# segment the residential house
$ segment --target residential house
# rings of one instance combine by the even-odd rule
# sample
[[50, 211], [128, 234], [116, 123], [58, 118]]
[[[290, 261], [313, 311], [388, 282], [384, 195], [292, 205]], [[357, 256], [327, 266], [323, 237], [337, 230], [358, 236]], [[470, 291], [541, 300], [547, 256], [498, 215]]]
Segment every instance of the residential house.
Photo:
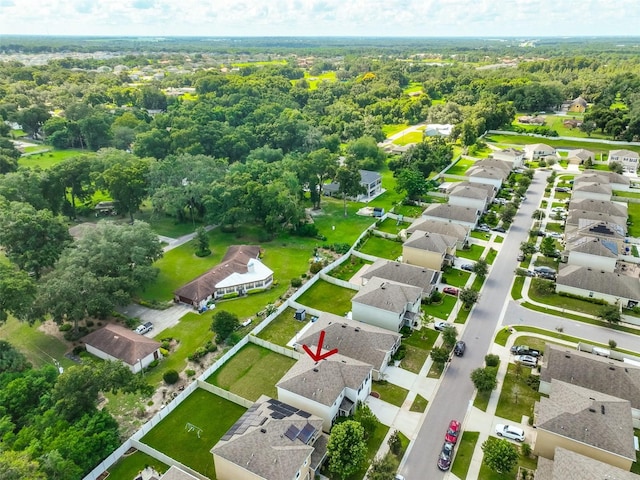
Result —
[[513, 170], [513, 166], [510, 162], [501, 160], [494, 158], [488, 158], [479, 160], [474, 163], [474, 166], [478, 166], [488, 168], [496, 168], [503, 171], [508, 174]]
[[539, 456], [537, 464], [534, 480], [569, 480], [573, 479], [586, 480], [640, 480], [640, 476], [611, 465], [557, 446], [553, 460]]
[[627, 217], [610, 215], [600, 212], [587, 211], [583, 210], [571, 209], [568, 213], [565, 223], [566, 226], [565, 231], [569, 234], [575, 231], [577, 231], [580, 224], [584, 227], [588, 225], [599, 224], [607, 224], [616, 225], [616, 231], [620, 230], [621, 232], [626, 231], [626, 225]]
[[[612, 221], [604, 221], [603, 218], [596, 218], [604, 215], [591, 212], [574, 212], [574, 215], [583, 215], [583, 217], [578, 219], [577, 226], [573, 224], [567, 224], [565, 228], [565, 240], [569, 241], [574, 238], [579, 236], [597, 238], [614, 242], [618, 245], [618, 251], [621, 252], [625, 251], [626, 229], [626, 224], [614, 223], [614, 221], [620, 222], [621, 217], [607, 217]], [[588, 218], [590, 215], [593, 219]], [[573, 216], [570, 214], [568, 218]]]
[[368, 364], [373, 367], [372, 374], [374, 380], [379, 380], [387, 367], [392, 357], [400, 345], [402, 336], [392, 331], [329, 313], [323, 312], [318, 318], [297, 342], [295, 350], [302, 350], [302, 344], [307, 346], [315, 352], [319, 342], [320, 333], [324, 332], [323, 350], [329, 351], [337, 348], [340, 355]]
[[174, 292], [174, 301], [188, 304], [197, 309], [201, 309], [213, 300], [230, 296], [243, 295], [252, 290], [262, 290], [268, 288], [273, 283], [273, 271], [264, 265], [259, 259], [261, 247], [253, 245], [235, 245], [229, 247], [224, 257], [218, 265]]
[[458, 248], [463, 248], [467, 246], [470, 231], [470, 227], [468, 227], [442, 219], [438, 220], [426, 219], [424, 217], [420, 217], [412, 222], [410, 226], [400, 232], [400, 237], [406, 240], [408, 236], [417, 230], [430, 233], [435, 233], [456, 238], [457, 241], [456, 246]]
[[316, 363], [307, 354], [298, 360], [276, 385], [278, 396], [278, 400], [320, 417], [323, 421], [322, 426], [322, 431], [329, 432], [338, 416], [349, 416], [355, 412], [358, 402], [364, 402], [371, 392], [372, 372], [372, 366], [344, 356], [338, 353]]
[[556, 280], [556, 293], [562, 292], [579, 296], [604, 300], [610, 304], [629, 308], [635, 306], [640, 300], [640, 282], [638, 278], [634, 278], [618, 273], [614, 273], [578, 265], [568, 265], [559, 270]]
[[448, 202], [450, 205], [454, 205], [471, 208], [481, 212], [485, 212], [490, 202], [487, 196], [486, 189], [474, 187], [471, 182], [463, 182], [466, 183], [470, 183], [470, 185], [454, 185], [449, 191]]
[[474, 228], [479, 218], [481, 212], [474, 208], [442, 203], [436, 203], [428, 206], [423, 212], [422, 217], [426, 219], [455, 223], [459, 224], [470, 229]]
[[453, 124], [427, 124], [424, 131], [424, 136], [431, 137], [446, 137], [450, 136], [453, 128]]
[[311, 480], [315, 477], [326, 454], [328, 437], [322, 433], [323, 419], [298, 408], [263, 395], [237, 421], [211, 450], [218, 480]]
[[630, 178], [616, 172], [606, 171], [602, 171], [587, 169], [581, 175], [577, 176], [574, 181], [574, 187], [584, 182], [607, 183], [611, 185], [612, 190], [630, 190]]
[[640, 367], [585, 352], [578, 351], [568, 347], [554, 344], [547, 344], [544, 351], [544, 362], [541, 369], [539, 391], [547, 395], [550, 393], [552, 379], [562, 381], [607, 394], [630, 402], [634, 427], [640, 429]]
[[556, 155], [556, 149], [546, 144], [540, 143], [535, 144], [531, 144], [525, 145], [524, 149], [525, 153], [525, 158], [530, 161], [538, 160], [538, 159]]
[[619, 251], [618, 246], [616, 242], [604, 239], [581, 236], [577, 236], [565, 244], [565, 251], [563, 255], [568, 265], [573, 265], [587, 267], [607, 272], [615, 272]]
[[581, 120], [575, 119], [571, 118], [573, 119], [568, 119], [563, 121], [563, 126], [564, 126], [571, 129], [575, 128], [579, 128], [583, 123], [583, 121]]
[[465, 171], [465, 175], [468, 179], [469, 182], [491, 184], [498, 190], [500, 189], [502, 185], [507, 179], [509, 175], [509, 172], [502, 169], [491, 166], [484, 165], [476, 163]]
[[573, 100], [570, 104], [568, 110], [569, 112], [580, 113], [584, 113], [588, 105], [586, 100], [580, 96], [579, 96]]
[[519, 168], [523, 166], [524, 160], [524, 151], [519, 149], [513, 148], [505, 148], [507, 149], [497, 150], [492, 152], [491, 157], [497, 160], [503, 161], [509, 163], [512, 169]]
[[440, 271], [423, 267], [381, 259], [379, 259], [366, 270], [360, 277], [363, 287], [372, 277], [376, 277], [407, 285], [415, 286], [421, 288], [423, 297], [429, 297], [438, 284], [440, 277]]
[[627, 210], [627, 206], [625, 203], [621, 203], [603, 200], [588, 199], [572, 199], [569, 204], [569, 212], [574, 210], [603, 213], [608, 216], [625, 218], [625, 225], [628, 215]]
[[517, 121], [522, 124], [532, 125], [536, 125], [540, 126], [545, 124], [545, 117], [541, 116], [533, 116], [523, 115], [519, 117], [518, 116]]
[[569, 151], [567, 157], [569, 163], [579, 164], [583, 164], [583, 163], [588, 160], [595, 161], [595, 154], [591, 151], [584, 149], [575, 149]]
[[609, 151], [607, 164], [611, 164], [613, 162], [617, 162], [622, 164], [624, 168], [624, 171], [629, 173], [633, 175], [637, 175], [638, 165], [640, 155], [636, 152], [624, 149], [618, 149]]
[[418, 325], [420, 320], [420, 311], [422, 295], [422, 289], [419, 287], [407, 285], [375, 277], [372, 277], [356, 294], [352, 299], [352, 316], [354, 320], [397, 332], [404, 326], [414, 327]]
[[121, 361], [128, 366], [133, 373], [137, 373], [154, 361], [160, 358], [160, 343], [154, 340], [122, 326], [113, 324], [107, 325], [85, 336], [80, 340], [85, 343], [86, 351], [102, 359], [112, 361]]
[[533, 452], [537, 455], [550, 459], [554, 458], [558, 446], [628, 471], [636, 458], [630, 402], [626, 400], [558, 380], [552, 378], [549, 398], [541, 397], [534, 407], [534, 424], [537, 434]]
[[196, 477], [178, 467], [173, 464], [160, 478], [160, 480], [198, 480], [198, 477]]
[[[379, 172], [364, 170], [359, 170], [361, 179], [360, 184], [364, 188], [365, 192], [357, 196], [354, 200], [361, 202], [367, 202], [371, 200], [382, 193], [383, 193], [382, 184], [382, 178]], [[333, 197], [336, 196], [340, 196], [339, 190], [340, 186], [339, 182], [335, 182], [331, 183], [325, 184], [322, 187], [324, 195]]]
[[590, 199], [606, 201], [611, 200], [612, 194], [612, 186], [608, 183], [592, 182], [586, 181], [574, 185], [572, 192], [572, 199]]
[[403, 245], [403, 249], [402, 262], [433, 270], [441, 270], [446, 265], [452, 265], [455, 259], [456, 247], [457, 243], [456, 238], [435, 233], [424, 232], [420, 230], [415, 230]]

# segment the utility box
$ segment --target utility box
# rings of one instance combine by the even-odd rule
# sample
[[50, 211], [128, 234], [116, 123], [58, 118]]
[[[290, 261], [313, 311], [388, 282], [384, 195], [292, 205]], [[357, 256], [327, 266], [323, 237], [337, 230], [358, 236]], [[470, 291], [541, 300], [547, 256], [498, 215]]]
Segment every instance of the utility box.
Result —
[[294, 318], [299, 321], [304, 321], [306, 318], [306, 309], [297, 309], [294, 315]]

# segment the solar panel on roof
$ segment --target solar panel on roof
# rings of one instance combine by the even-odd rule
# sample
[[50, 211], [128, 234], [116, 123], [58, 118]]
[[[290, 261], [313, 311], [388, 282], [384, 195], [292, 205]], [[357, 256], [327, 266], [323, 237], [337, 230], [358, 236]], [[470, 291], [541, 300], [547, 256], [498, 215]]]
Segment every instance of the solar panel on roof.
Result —
[[249, 427], [249, 425], [245, 424], [241, 425], [240, 425], [238, 429], [237, 429], [235, 433], [239, 435], [245, 433], [246, 431]]
[[312, 415], [311, 414], [305, 411], [301, 410], [297, 411], [298, 415], [304, 418], [308, 418]]
[[282, 414], [277, 412], [273, 412], [271, 415], [272, 418], [277, 420], [285, 418], [285, 415]]
[[292, 441], [295, 440], [299, 433], [299, 432], [298, 428], [291, 424], [285, 433], [285, 436]]
[[299, 432], [298, 437], [303, 443], [307, 444], [312, 437], [316, 431], [315, 427], [309, 423], [307, 423], [303, 429]]
[[232, 435], [231, 435], [228, 433], [222, 436], [221, 441], [227, 441], [232, 438]]

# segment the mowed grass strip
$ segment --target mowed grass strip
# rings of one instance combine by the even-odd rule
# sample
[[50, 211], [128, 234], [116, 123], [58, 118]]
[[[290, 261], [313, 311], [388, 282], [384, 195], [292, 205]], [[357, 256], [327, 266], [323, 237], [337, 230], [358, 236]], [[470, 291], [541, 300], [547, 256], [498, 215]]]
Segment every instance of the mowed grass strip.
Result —
[[[212, 456], [210, 450], [246, 410], [241, 406], [198, 388], [181, 403], [181, 404], [146, 435], [140, 441], [164, 453], [210, 478], [216, 478]], [[202, 429], [199, 439], [195, 431], [189, 432], [186, 427], [187, 422]]]
[[479, 437], [479, 432], [465, 431], [460, 439], [455, 458], [451, 471], [456, 477], [462, 479], [466, 478], [475, 447]]
[[208, 378], [207, 382], [229, 391], [249, 400], [255, 401], [263, 394], [275, 398], [277, 395], [276, 384], [295, 362], [295, 360], [257, 345], [249, 343], [238, 351], [234, 356]]
[[336, 314], [341, 316], [351, 311], [351, 300], [357, 292], [353, 290], [334, 285], [320, 279], [302, 295], [296, 300], [301, 304], [324, 311]]
[[262, 339], [278, 345], [285, 346], [306, 324], [306, 322], [299, 321], [294, 318], [295, 311], [293, 308], [289, 307], [270, 322], [268, 326], [263, 329], [257, 336]]

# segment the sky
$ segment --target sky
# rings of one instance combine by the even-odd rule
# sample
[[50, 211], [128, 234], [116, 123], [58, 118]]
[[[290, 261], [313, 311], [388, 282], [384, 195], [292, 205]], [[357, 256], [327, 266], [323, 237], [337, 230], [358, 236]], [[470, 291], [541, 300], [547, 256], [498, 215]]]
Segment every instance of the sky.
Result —
[[0, 34], [51, 35], [170, 36], [413, 36], [438, 37], [465, 36], [534, 38], [544, 36], [607, 36], [640, 35], [640, 0], [261, 0], [0, 0]]

